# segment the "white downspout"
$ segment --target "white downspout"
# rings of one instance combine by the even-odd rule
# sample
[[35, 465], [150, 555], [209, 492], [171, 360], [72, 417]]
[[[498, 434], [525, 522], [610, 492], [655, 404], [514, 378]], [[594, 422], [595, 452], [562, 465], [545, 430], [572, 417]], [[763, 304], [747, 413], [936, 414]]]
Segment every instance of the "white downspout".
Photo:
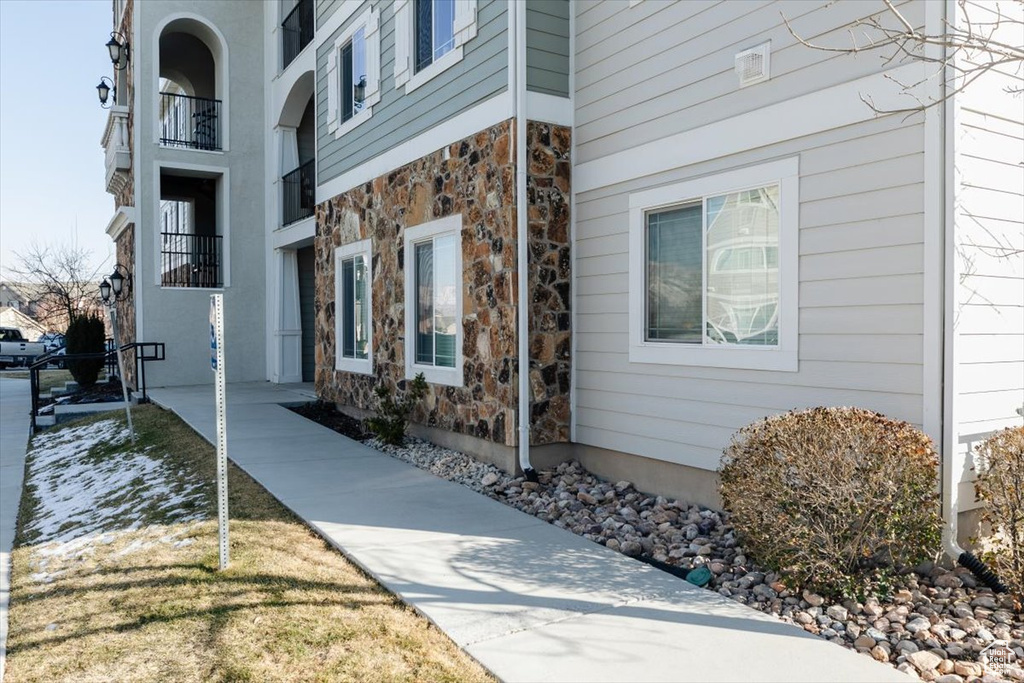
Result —
[[515, 2], [508, 5], [510, 11], [514, 12], [512, 24], [514, 31], [514, 42], [513, 97], [516, 155], [517, 272], [518, 300], [518, 433], [518, 457], [520, 469], [529, 480], [537, 477], [530, 463], [529, 337], [528, 239], [526, 119], [526, 75], [525, 2]]
[[[955, 561], [965, 552], [957, 543], [959, 507], [959, 478], [956, 466], [958, 446], [958, 434], [955, 409], [956, 373], [955, 343], [956, 333], [954, 326], [957, 304], [957, 297], [956, 222], [955, 200], [957, 183], [955, 154], [958, 119], [955, 97], [948, 97], [937, 108], [936, 116], [940, 116], [943, 171], [942, 194], [943, 257], [942, 272], [943, 309], [942, 314], [942, 442], [941, 446], [942, 504], [945, 524], [943, 530], [942, 541], [945, 552]], [[951, 0], [943, 3], [942, 25], [955, 26], [956, 10]], [[947, 97], [946, 80], [955, 77], [951, 67], [946, 66], [942, 80], [938, 85], [940, 97]], [[936, 46], [934, 50], [943, 52], [940, 58], [948, 58], [945, 48]]]

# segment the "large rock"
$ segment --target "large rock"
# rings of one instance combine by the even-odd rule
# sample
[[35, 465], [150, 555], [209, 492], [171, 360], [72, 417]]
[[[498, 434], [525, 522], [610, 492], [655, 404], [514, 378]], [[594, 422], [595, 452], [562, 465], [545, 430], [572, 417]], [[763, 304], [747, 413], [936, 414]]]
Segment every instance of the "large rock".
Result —
[[929, 651], [920, 651], [910, 653], [906, 655], [907, 661], [911, 663], [919, 672], [931, 671], [935, 670], [942, 661], [941, 657]]

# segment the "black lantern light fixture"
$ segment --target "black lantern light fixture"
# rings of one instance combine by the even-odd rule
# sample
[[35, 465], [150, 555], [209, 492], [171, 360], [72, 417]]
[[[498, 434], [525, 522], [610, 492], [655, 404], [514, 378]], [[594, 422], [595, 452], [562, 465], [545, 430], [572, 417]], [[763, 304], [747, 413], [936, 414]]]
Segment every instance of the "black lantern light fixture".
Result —
[[129, 298], [131, 290], [131, 276], [128, 270], [123, 266], [117, 263], [113, 272], [102, 281], [99, 286], [101, 298], [104, 303], [109, 305]]
[[356, 109], [361, 109], [365, 99], [367, 81], [365, 74], [353, 85], [353, 100]]
[[[100, 82], [96, 87], [101, 107], [106, 108], [110, 108], [116, 100], [116, 87], [112, 81], [106, 77], [102, 77]], [[107, 103], [109, 97], [112, 92], [114, 96], [114, 99], [109, 106]]]
[[130, 50], [128, 41], [123, 35], [118, 32], [112, 32], [110, 40], [106, 44], [111, 61], [115, 69], [122, 70], [126, 68], [130, 58]]

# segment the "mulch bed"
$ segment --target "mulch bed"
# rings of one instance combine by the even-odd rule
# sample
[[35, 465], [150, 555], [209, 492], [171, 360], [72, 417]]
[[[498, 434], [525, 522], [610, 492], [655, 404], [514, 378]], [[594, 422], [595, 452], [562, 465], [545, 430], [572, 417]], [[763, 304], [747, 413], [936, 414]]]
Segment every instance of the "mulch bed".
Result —
[[359, 441], [366, 441], [372, 436], [365, 428], [362, 420], [351, 417], [340, 412], [331, 403], [323, 401], [317, 401], [290, 408], [292, 411], [352, 439]]

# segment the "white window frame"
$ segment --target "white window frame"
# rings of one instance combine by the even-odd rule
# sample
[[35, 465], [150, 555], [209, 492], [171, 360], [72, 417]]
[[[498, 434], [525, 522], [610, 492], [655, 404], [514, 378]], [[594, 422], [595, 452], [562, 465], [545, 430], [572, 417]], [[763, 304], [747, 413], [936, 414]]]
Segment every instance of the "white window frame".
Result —
[[[380, 36], [379, 14], [374, 7], [370, 7], [351, 23], [336, 39], [329, 54], [327, 62], [328, 109], [327, 128], [338, 139], [372, 117], [373, 106], [379, 102], [381, 97]], [[362, 110], [346, 121], [342, 121], [340, 54], [342, 48], [349, 43], [361, 28], [364, 29], [367, 81]]]
[[402, 90], [407, 94], [420, 87], [461, 61], [464, 55], [463, 46], [477, 35], [477, 0], [455, 0], [454, 33], [454, 47], [448, 52], [419, 72], [415, 72], [415, 21], [413, 0], [395, 0], [394, 6], [395, 24], [395, 61], [394, 68], [395, 88]]
[[[409, 228], [404, 231], [405, 295], [405, 372], [407, 379], [412, 379], [420, 372], [429, 383], [460, 387], [464, 385], [463, 369], [463, 313], [462, 217], [460, 213]], [[415, 245], [429, 239], [453, 234], [456, 242], [455, 257], [457, 330], [455, 344], [455, 368], [449, 368], [415, 363], [416, 314], [417, 298], [415, 278]]]
[[[371, 375], [373, 374], [373, 330], [374, 326], [373, 305], [372, 241], [368, 239], [336, 247], [334, 251], [335, 261], [335, 370]], [[341, 313], [343, 292], [341, 276], [343, 262], [354, 257], [364, 257], [367, 275], [366, 304], [368, 311], [369, 342], [366, 359], [348, 358], [341, 355], [344, 319]]]
[[[700, 366], [796, 372], [798, 368], [798, 302], [799, 158], [794, 157], [682, 182], [629, 195], [629, 361], [633, 363]], [[647, 292], [645, 226], [647, 212], [699, 201], [708, 196], [716, 196], [769, 185], [779, 185], [779, 344], [771, 347], [691, 344], [647, 340], [645, 315]]]

